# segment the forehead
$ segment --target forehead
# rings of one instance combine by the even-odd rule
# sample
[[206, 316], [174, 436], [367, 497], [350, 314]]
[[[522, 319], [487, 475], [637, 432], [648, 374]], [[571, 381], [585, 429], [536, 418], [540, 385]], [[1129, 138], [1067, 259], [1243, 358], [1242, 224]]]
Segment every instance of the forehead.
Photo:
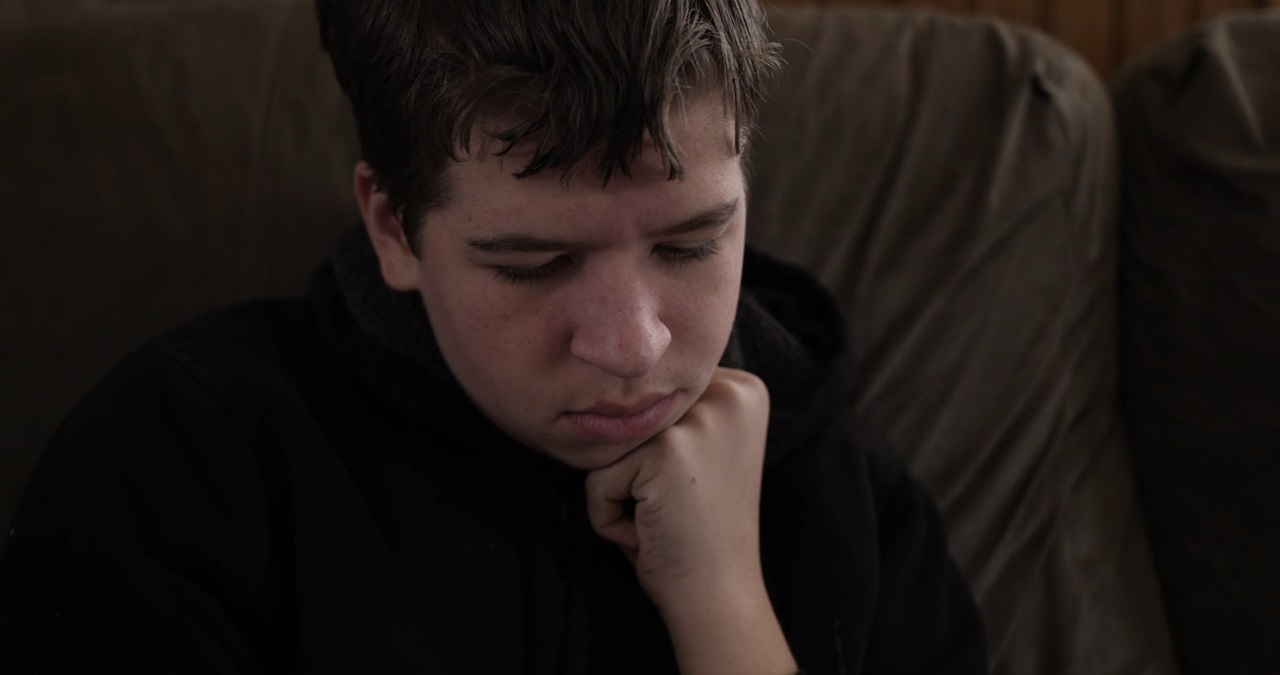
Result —
[[449, 168], [448, 173], [455, 195], [462, 198], [486, 195], [491, 199], [522, 194], [538, 194], [548, 198], [570, 199], [581, 196], [642, 191], [655, 192], [677, 192], [695, 189], [724, 188], [719, 184], [742, 170], [735, 121], [717, 96], [703, 96], [672, 106], [668, 114], [667, 125], [682, 175], [673, 181], [666, 157], [649, 137], [643, 139], [639, 154], [628, 163], [626, 174], [617, 171], [606, 179], [598, 171], [605, 150], [601, 147], [578, 159], [570, 170], [548, 169], [519, 179], [515, 176], [527, 167], [539, 146], [536, 138], [524, 140], [503, 151], [506, 145], [478, 130], [470, 154]]
[[549, 169], [522, 179], [513, 176], [525, 168], [534, 149], [528, 142], [501, 155], [495, 142], [478, 143], [467, 157], [448, 168], [451, 198], [436, 214], [455, 228], [473, 234], [486, 228], [522, 229], [575, 236], [591, 224], [631, 224], [646, 228], [672, 222], [739, 196], [744, 192], [739, 145], [735, 142], [736, 126], [718, 99], [705, 99], [672, 108], [668, 123], [682, 171], [681, 178], [671, 179], [664, 155], [648, 140], [630, 166], [630, 175], [611, 175], [606, 183], [594, 169], [599, 163], [588, 156], [570, 173]]

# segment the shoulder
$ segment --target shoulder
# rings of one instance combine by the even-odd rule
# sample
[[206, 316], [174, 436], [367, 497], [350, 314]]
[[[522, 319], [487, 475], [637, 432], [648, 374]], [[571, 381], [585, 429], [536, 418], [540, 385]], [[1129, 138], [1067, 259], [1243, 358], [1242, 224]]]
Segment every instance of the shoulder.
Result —
[[305, 404], [302, 371], [317, 338], [307, 336], [307, 308], [299, 302], [279, 301], [248, 304], [211, 313], [155, 340], [118, 363], [71, 411], [41, 454], [19, 509], [32, 517], [24, 522], [86, 522], [85, 508], [125, 507], [134, 514], [119, 521], [163, 522], [182, 529], [171, 517], [215, 495], [263, 495], [279, 470], [279, 453], [270, 451], [266, 439], [315, 427]]
[[257, 370], [271, 371], [293, 367], [308, 359], [314, 359], [323, 348], [316, 322], [309, 303], [300, 299], [251, 302], [222, 309], [200, 317], [151, 342], [122, 362], [120, 370], [128, 371], [143, 362], [166, 360], [193, 376], [208, 378], [227, 371], [248, 373]]
[[222, 309], [196, 319], [152, 341], [120, 362], [84, 400], [81, 407], [103, 405], [113, 409], [142, 397], [153, 404], [159, 402], [158, 396], [181, 396], [187, 400], [202, 396], [217, 401], [230, 410], [306, 387], [306, 374], [323, 362], [325, 349], [307, 302], [292, 300], [253, 302]]
[[288, 391], [286, 368], [274, 353], [291, 332], [270, 327], [294, 310], [281, 306], [257, 305], [209, 315], [157, 340], [122, 361], [78, 403], [41, 454], [8, 533], [0, 563], [0, 591], [3, 619], [21, 622], [33, 641], [71, 634], [93, 641], [97, 635], [133, 635], [155, 650], [154, 616], [164, 616], [200, 649], [206, 648], [197, 618], [239, 615], [279, 616], [280, 601], [273, 580], [290, 519], [281, 486], [288, 483], [288, 464], [265, 442], [281, 425], [251, 411], [272, 395], [270, 390]]
[[118, 472], [157, 473], [155, 468], [181, 461], [233, 462], [233, 447], [252, 447], [255, 422], [267, 416], [262, 413], [306, 396], [305, 372], [320, 350], [315, 335], [308, 335], [307, 308], [296, 301], [257, 302], [218, 311], [193, 321], [149, 343], [118, 363], [84, 396], [65, 419], [42, 455], [36, 473], [45, 475], [68, 462], [104, 463]]

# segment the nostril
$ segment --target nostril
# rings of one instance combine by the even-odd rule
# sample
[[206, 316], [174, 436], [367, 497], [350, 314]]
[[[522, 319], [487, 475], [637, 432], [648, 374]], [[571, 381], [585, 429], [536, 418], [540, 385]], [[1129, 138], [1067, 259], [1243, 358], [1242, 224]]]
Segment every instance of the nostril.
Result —
[[645, 375], [661, 360], [671, 342], [671, 333], [662, 322], [655, 320], [601, 322], [591, 325], [585, 325], [574, 334], [571, 343], [571, 352], [574, 357], [618, 377], [632, 379]]

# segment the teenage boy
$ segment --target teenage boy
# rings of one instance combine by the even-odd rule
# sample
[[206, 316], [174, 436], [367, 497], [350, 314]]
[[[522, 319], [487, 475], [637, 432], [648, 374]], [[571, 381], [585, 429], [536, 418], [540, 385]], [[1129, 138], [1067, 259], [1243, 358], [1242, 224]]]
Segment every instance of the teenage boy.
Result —
[[852, 355], [839, 308], [809, 275], [746, 248], [746, 154], [762, 84], [778, 63], [755, 0], [318, 0], [322, 39], [356, 115], [363, 158], [353, 174], [363, 225], [338, 242], [306, 300], [250, 304], [213, 315], [156, 342], [126, 361], [68, 418], [41, 461], [7, 546], [3, 575], [6, 659], [51, 672], [619, 673], [981, 673], [987, 666], [973, 602], [950, 561], [935, 508], [893, 455], [851, 419]]

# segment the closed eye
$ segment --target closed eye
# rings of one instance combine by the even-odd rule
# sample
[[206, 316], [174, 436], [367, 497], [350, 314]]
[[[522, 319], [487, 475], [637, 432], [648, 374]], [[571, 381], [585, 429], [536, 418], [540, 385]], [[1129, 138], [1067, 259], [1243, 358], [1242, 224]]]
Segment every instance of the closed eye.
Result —
[[666, 245], [655, 247], [655, 253], [669, 262], [681, 265], [708, 260], [719, 252], [719, 238], [697, 246], [690, 247]]
[[[569, 254], [562, 254], [543, 264], [526, 266], [509, 266], [495, 265], [490, 268], [500, 280], [514, 284], [530, 284], [549, 280], [571, 268], [576, 263]], [[715, 239], [696, 246], [663, 245], [655, 247], [654, 252], [660, 259], [675, 265], [685, 265], [709, 260], [720, 251], [719, 240]]]
[[549, 279], [572, 265], [574, 261], [567, 255], [561, 255], [541, 265], [525, 266], [491, 266], [492, 270], [499, 279], [514, 284], [527, 284]]

